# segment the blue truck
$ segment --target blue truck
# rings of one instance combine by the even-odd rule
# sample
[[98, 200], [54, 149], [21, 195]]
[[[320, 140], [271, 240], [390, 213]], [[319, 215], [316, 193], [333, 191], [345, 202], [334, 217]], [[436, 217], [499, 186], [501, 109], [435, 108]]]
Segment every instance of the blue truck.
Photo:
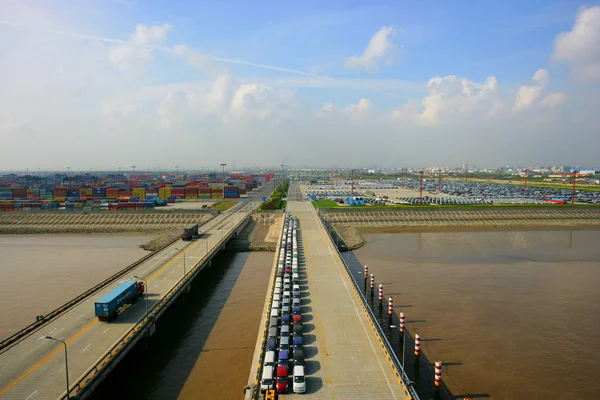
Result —
[[95, 303], [95, 314], [100, 321], [110, 321], [116, 318], [122, 306], [128, 303], [132, 303], [140, 296], [144, 293], [144, 283], [141, 281], [127, 281], [122, 283], [110, 292], [97, 301]]

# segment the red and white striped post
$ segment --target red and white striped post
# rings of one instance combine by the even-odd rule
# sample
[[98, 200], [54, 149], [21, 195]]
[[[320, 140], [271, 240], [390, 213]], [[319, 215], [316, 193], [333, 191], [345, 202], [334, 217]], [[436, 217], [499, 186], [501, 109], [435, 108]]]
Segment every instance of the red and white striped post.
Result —
[[420, 344], [421, 340], [420, 335], [416, 334], [415, 335], [415, 345], [414, 354], [417, 359], [420, 355]]
[[442, 365], [442, 361], [436, 359], [435, 364], [435, 379], [434, 383], [437, 391], [438, 390], [439, 390], [441, 386]]
[[381, 303], [383, 299], [383, 285], [381, 284], [379, 284], [379, 288], [378, 301]]
[[393, 299], [392, 297], [388, 297], [388, 316], [391, 321], [393, 314]]
[[374, 279], [374, 274], [371, 274], [370, 279], [370, 288], [373, 292], [374, 288], [374, 284], [375, 286]]
[[368, 268], [366, 264], [364, 267], [364, 279], [366, 280], [368, 276]]
[[405, 316], [403, 312], [400, 312], [399, 318], [400, 320], [400, 325], [399, 331], [400, 329], [400, 335], [404, 336], [405, 326]]

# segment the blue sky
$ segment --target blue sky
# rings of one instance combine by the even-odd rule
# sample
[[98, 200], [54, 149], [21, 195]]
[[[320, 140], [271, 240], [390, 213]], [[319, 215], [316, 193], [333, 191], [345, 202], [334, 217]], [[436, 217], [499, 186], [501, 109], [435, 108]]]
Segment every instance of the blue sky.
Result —
[[[0, 159], [0, 169], [41, 166], [48, 169], [64, 162], [57, 155], [62, 149], [76, 155], [70, 163], [101, 168], [139, 158], [138, 164], [176, 163], [200, 167], [187, 143], [201, 146], [208, 141], [230, 149], [242, 163], [277, 165], [283, 156], [300, 164], [320, 166], [349, 163], [388, 166], [478, 164], [573, 164], [594, 162], [595, 155], [588, 146], [564, 152], [568, 130], [599, 146], [597, 113], [600, 58], [600, 2], [596, 1], [377, 1], [282, 2], [278, 1], [148, 1], [117, 0], [95, 1], [7, 1], [0, 4], [0, 72], [10, 85], [0, 96], [4, 116], [0, 114], [0, 134], [16, 156]], [[30, 160], [17, 155], [26, 149], [23, 137], [43, 144], [38, 155], [27, 148]], [[514, 150], [513, 141], [537, 147], [541, 136], [546, 138], [540, 151]], [[268, 148], [267, 155], [255, 158], [246, 150]], [[326, 152], [310, 146], [317, 141], [334, 146]], [[293, 141], [303, 138], [292, 153], [281, 139]], [[85, 141], [107, 153], [95, 158]], [[115, 151], [108, 142], [119, 139], [128, 145]], [[206, 163], [218, 163], [218, 154], [207, 154]], [[374, 139], [366, 145], [355, 146], [366, 135]], [[417, 157], [415, 152], [423, 146], [431, 150]], [[164, 149], [171, 147], [174, 153], [165, 158]], [[82, 131], [93, 132], [93, 139], [83, 136]], [[556, 40], [562, 34], [567, 35], [561, 43]], [[130, 145], [141, 149], [132, 154]]]

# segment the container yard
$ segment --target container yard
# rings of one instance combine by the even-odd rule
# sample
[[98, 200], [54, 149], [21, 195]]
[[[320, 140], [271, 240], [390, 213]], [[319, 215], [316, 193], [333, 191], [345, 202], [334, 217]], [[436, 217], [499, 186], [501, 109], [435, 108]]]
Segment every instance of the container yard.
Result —
[[87, 174], [83, 175], [69, 176], [58, 174], [51, 176], [29, 176], [7, 175], [0, 178], [0, 212], [10, 212], [46, 210], [92, 211], [99, 210], [111, 211], [124, 210], [146, 210], [164, 206], [177, 202], [233, 199], [243, 197], [275, 177], [273, 173], [248, 175], [232, 174], [224, 179], [212, 176], [186, 175], [179, 176], [171, 175], [110, 175], [99, 177]]

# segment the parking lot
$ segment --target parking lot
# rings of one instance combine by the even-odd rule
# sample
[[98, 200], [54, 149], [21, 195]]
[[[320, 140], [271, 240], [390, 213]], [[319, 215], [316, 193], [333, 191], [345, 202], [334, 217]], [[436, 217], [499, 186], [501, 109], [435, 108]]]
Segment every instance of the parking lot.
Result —
[[[572, 196], [572, 190], [564, 189], [544, 188], [515, 186], [492, 183], [453, 181], [441, 181], [441, 191], [438, 192], [439, 184], [437, 180], [423, 180], [423, 204], [454, 205], [487, 204], [544, 204], [550, 202], [559, 202], [570, 203]], [[308, 198], [334, 200], [342, 205], [348, 205], [348, 198], [357, 199], [365, 204], [351, 204], [354, 205], [384, 205], [399, 204], [416, 205], [420, 204], [419, 194], [420, 184], [419, 179], [407, 180], [396, 180], [373, 182], [356, 182], [353, 193], [350, 185], [307, 185], [304, 194]], [[577, 190], [575, 198], [575, 203], [600, 204], [600, 192], [592, 192]]]

